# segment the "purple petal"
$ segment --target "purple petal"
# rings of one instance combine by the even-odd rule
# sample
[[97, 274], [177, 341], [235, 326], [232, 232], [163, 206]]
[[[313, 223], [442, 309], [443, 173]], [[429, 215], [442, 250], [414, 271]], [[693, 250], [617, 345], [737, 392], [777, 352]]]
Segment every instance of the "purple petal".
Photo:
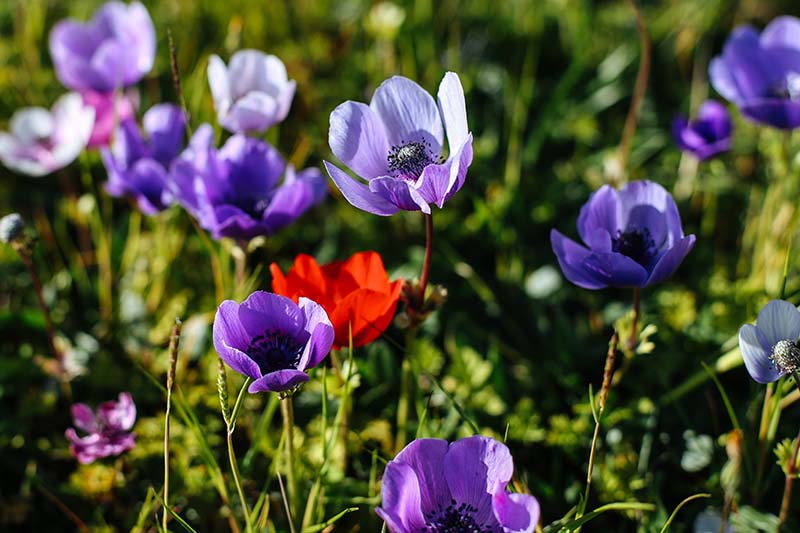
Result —
[[[246, 241], [260, 235], [268, 235], [271, 233], [269, 229], [260, 219], [256, 219], [251, 215], [235, 205], [226, 204], [213, 207], [214, 216], [209, 218], [201, 219], [201, 225], [211, 230], [215, 239], [226, 237], [239, 241], [245, 240]], [[209, 222], [211, 222], [210, 226], [205, 225]]]
[[219, 151], [219, 159], [229, 163], [228, 178], [228, 187], [236, 197], [253, 195], [258, 196], [265, 194], [273, 188], [283, 173], [286, 166], [282, 157], [276, 149], [264, 141], [247, 137], [242, 134], [236, 134], [230, 138]]
[[726, 106], [721, 103], [714, 100], [706, 100], [700, 107], [698, 111], [698, 119], [708, 123], [711, 127], [716, 138], [722, 138], [727, 137], [731, 134], [732, 126], [730, 115]]
[[695, 244], [695, 235], [689, 235], [679, 240], [659, 259], [649, 276], [646, 285], [651, 285], [662, 281], [672, 275]]
[[153, 149], [153, 157], [167, 168], [181, 150], [186, 129], [186, 122], [184, 114], [180, 107], [172, 104], [157, 104], [149, 109], [143, 116], [143, 127], [149, 138], [150, 144]]
[[770, 359], [770, 351], [765, 351], [764, 347], [768, 342], [758, 328], [748, 324], [741, 326], [739, 333], [739, 345], [741, 354], [747, 370], [753, 379], [760, 384], [773, 382], [780, 378], [782, 374], [774, 365]]
[[513, 461], [507, 447], [494, 439], [480, 436], [472, 436], [452, 443], [444, 459], [444, 473], [452, 498], [457, 502], [474, 506], [477, 510], [474, 516], [477, 523], [486, 523], [492, 515], [492, 494], [500, 483], [503, 488], [513, 475]]
[[242, 326], [250, 338], [262, 335], [268, 331], [277, 331], [296, 339], [305, 342], [308, 338], [308, 334], [304, 330], [306, 318], [301, 309], [289, 298], [276, 294], [264, 291], [254, 291], [239, 307], [238, 316]]
[[440, 83], [438, 94], [438, 101], [447, 135], [451, 155], [459, 151], [467, 141], [468, 131], [464, 92], [458, 74], [448, 71]]
[[742, 102], [740, 106], [743, 115], [758, 123], [765, 124], [782, 129], [794, 129], [800, 127], [800, 102], [781, 98], [754, 98]]
[[289, 164], [283, 184], [277, 188], [267, 208], [262, 215], [262, 222], [273, 232], [291, 223], [311, 207], [321, 202], [327, 194], [327, 181], [318, 168], [304, 169], [299, 175], [295, 176], [293, 167]]
[[800, 336], [800, 311], [792, 304], [783, 300], [772, 300], [765, 305], [759, 313], [756, 324], [756, 326], [768, 344], [764, 345], [765, 349], [771, 349], [778, 341], [785, 340], [789, 340], [796, 342]]
[[304, 372], [292, 369], [285, 369], [269, 373], [251, 383], [248, 389], [249, 393], [266, 392], [282, 392], [291, 389], [300, 384], [309, 380], [309, 376]]
[[97, 428], [95, 415], [89, 406], [83, 403], [76, 403], [71, 408], [71, 412], [74, 424], [78, 428], [88, 433], [96, 432]]
[[270, 95], [259, 92], [251, 92], [236, 100], [225, 115], [218, 117], [220, 124], [228, 130], [234, 132], [246, 132], [261, 133], [270, 127], [279, 122], [285, 117], [280, 116], [280, 102]]
[[503, 528], [505, 533], [532, 533], [535, 529], [540, 517], [540, 508], [538, 502], [534, 497], [529, 495], [516, 493], [512, 494], [503, 489], [498, 491], [494, 496], [493, 501], [493, 508], [495, 517]]
[[[604, 229], [608, 235], [615, 236], [619, 230], [624, 228], [618, 216], [620, 205], [617, 191], [612, 186], [604, 185], [592, 194], [589, 199], [581, 208], [577, 223], [578, 231], [581, 239], [593, 249], [592, 242], [592, 237], [597, 229]], [[608, 250], [597, 250], [600, 251], [610, 251], [610, 247]]]
[[402, 179], [391, 177], [381, 177], [372, 179], [369, 183], [369, 190], [385, 200], [398, 207], [405, 210], [414, 211], [421, 210], [423, 213], [430, 214], [430, 207], [425, 201], [418, 191], [408, 182]]
[[640, 204], [632, 207], [629, 212], [625, 231], [636, 231], [642, 233], [648, 232], [655, 246], [660, 249], [662, 245], [667, 237], [667, 232], [666, 221], [663, 213], [651, 205], [645, 204]]
[[389, 147], [383, 123], [373, 110], [366, 104], [351, 101], [347, 101], [340, 105], [331, 113], [328, 140], [332, 151], [339, 160], [361, 177], [368, 179], [389, 174], [387, 159]]
[[382, 483], [382, 506], [375, 509], [380, 518], [386, 523], [391, 533], [419, 533], [425, 526], [425, 521], [421, 509], [420, 485], [414, 470], [407, 464], [391, 461], [386, 467]]
[[128, 431], [133, 427], [136, 417], [136, 408], [134, 403], [130, 394], [126, 393], [120, 393], [117, 401], [110, 401], [102, 403], [97, 410], [97, 420], [108, 429], [119, 431]]
[[683, 237], [683, 232], [679, 212], [672, 196], [660, 185], [650, 181], [642, 180], [627, 183], [618, 193], [620, 208], [618, 222], [621, 229], [627, 227], [631, 211], [638, 205], [647, 205], [651, 206], [666, 216], [666, 238], [664, 242], [665, 246], [671, 247], [673, 243]]
[[763, 31], [760, 36], [759, 41], [761, 45], [766, 48], [782, 48], [792, 50], [800, 51], [800, 20], [792, 16], [785, 15], [777, 17], [770, 22]]
[[725, 44], [722, 56], [730, 76], [736, 88], [737, 98], [733, 101], [739, 103], [750, 98], [762, 96], [767, 92], [770, 84], [778, 80], [781, 75], [779, 68], [762, 49], [758, 40], [758, 33], [751, 27], [745, 26], [735, 29]]
[[551, 246], [557, 258], [562, 271], [565, 277], [574, 284], [587, 289], [595, 290], [607, 287], [609, 283], [599, 280], [593, 271], [588, 270], [583, 267], [584, 260], [592, 253], [587, 249], [568, 238], [553, 228], [550, 235], [551, 239]]
[[613, 253], [593, 253], [584, 259], [583, 264], [584, 269], [592, 273], [595, 279], [599, 280], [607, 285], [618, 287], [644, 287], [648, 276], [646, 269], [629, 257], [621, 254]]
[[335, 333], [329, 317], [323, 307], [310, 299], [300, 296], [298, 303], [299, 308], [305, 316], [305, 330], [309, 335], [309, 340], [298, 364], [298, 370], [304, 370], [315, 367], [328, 355], [333, 344]]
[[337, 167], [326, 161], [323, 162], [329, 175], [346, 200], [352, 205], [357, 208], [379, 216], [390, 216], [398, 212], [399, 208], [378, 195], [370, 191], [368, 187], [352, 178]]
[[468, 168], [472, 160], [472, 135], [468, 134], [466, 141], [450, 158], [442, 164], [433, 164], [426, 166], [419, 180], [417, 190], [425, 203], [434, 203], [440, 208], [463, 186]]
[[261, 377], [259, 366], [244, 352], [249, 348], [252, 338], [245, 330], [239, 318], [239, 304], [231, 300], [227, 300], [221, 303], [216, 313], [213, 325], [213, 344], [220, 357], [232, 368], [239, 373], [255, 378]]
[[450, 490], [445, 479], [444, 460], [449, 448], [448, 442], [441, 439], [424, 438], [414, 440], [403, 449], [394, 459], [392, 463], [400, 463], [409, 465], [413, 470], [418, 481], [423, 513], [431, 512], [449, 504], [451, 499]]
[[403, 145], [412, 142], [428, 143], [433, 154], [441, 154], [444, 134], [439, 110], [431, 96], [415, 82], [402, 76], [394, 76], [381, 84], [375, 92], [370, 105], [380, 118], [384, 125], [390, 147]]

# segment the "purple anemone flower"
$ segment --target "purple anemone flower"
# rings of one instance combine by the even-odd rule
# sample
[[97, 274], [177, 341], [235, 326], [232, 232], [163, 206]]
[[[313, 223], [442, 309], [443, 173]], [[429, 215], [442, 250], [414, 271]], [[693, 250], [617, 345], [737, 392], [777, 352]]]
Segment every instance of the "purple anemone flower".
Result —
[[661, 185], [648, 181], [628, 182], [619, 192], [606, 184], [593, 193], [581, 209], [577, 224], [578, 232], [586, 247], [582, 246], [554, 229], [551, 232], [551, 245], [566, 278], [578, 286], [589, 289], [600, 289], [608, 286], [623, 287], [644, 287], [664, 280], [674, 272], [694, 245], [695, 235], [684, 236], [677, 207], [672, 197]]
[[473, 436], [451, 443], [438, 439], [417, 439], [404, 448], [386, 467], [382, 484], [382, 506], [375, 509], [392, 533], [445, 532], [532, 533], [539, 521], [540, 513], [539, 504], [533, 496], [507, 492], [506, 487], [513, 474], [513, 460], [507, 447], [494, 439], [480, 436]]
[[278, 57], [255, 50], [242, 50], [234, 53], [227, 67], [220, 57], [213, 55], [209, 59], [208, 78], [219, 123], [226, 129], [232, 132], [262, 132], [283, 120], [287, 115], [295, 93], [296, 84], [294, 80], [289, 81], [285, 65]]
[[792, 373], [800, 369], [800, 349], [797, 343], [800, 336], [800, 311], [792, 304], [783, 300], [771, 300], [759, 313], [755, 326], [748, 324], [741, 326], [739, 333], [739, 347], [747, 370], [753, 379], [759, 383], [774, 382], [787, 373]]
[[308, 298], [300, 297], [297, 305], [287, 297], [263, 291], [255, 291], [241, 305], [229, 299], [221, 303], [215, 316], [213, 327], [213, 340], [215, 348], [219, 355], [232, 369], [254, 380], [248, 390], [252, 393], [265, 391], [282, 392], [290, 390], [309, 379], [305, 371], [318, 365], [330, 352], [334, 338], [334, 329], [323, 307]]
[[739, 108], [743, 115], [756, 122], [784, 129], [792, 129], [800, 126], [800, 20], [791, 16], [784, 16], [774, 19], [760, 34], [750, 26], [737, 27], [725, 43], [722, 55], [712, 59], [709, 69], [710, 80], [716, 91]]
[[80, 403], [72, 405], [72, 413], [74, 424], [77, 428], [87, 433], [86, 437], [79, 437], [74, 428], [67, 429], [65, 435], [70, 442], [70, 452], [80, 463], [87, 464], [99, 458], [118, 455], [135, 447], [135, 435], [130, 432], [136, 419], [136, 408], [130, 393], [120, 393], [117, 401], [108, 401], [99, 405], [95, 414], [86, 404]]
[[693, 154], [696, 158], [702, 161], [710, 158], [729, 149], [731, 142], [732, 124], [729, 112], [725, 106], [713, 100], [708, 100], [699, 107], [697, 119], [688, 120], [685, 116], [676, 117], [673, 122], [672, 129], [674, 141], [682, 151]]
[[87, 24], [68, 19], [57, 23], [51, 32], [49, 41], [51, 55], [58, 78], [64, 86], [80, 92], [91, 91], [106, 93], [137, 82], [150, 71], [154, 63], [156, 42], [153, 23], [145, 7], [139, 1], [126, 4], [117, 0], [105, 3]]
[[[376, 91], [369, 105], [348, 101], [338, 106], [330, 116], [329, 144], [333, 153], [368, 184], [355, 180], [331, 163], [324, 163], [328, 173], [347, 201], [358, 208], [377, 215], [388, 216], [402, 210], [429, 212], [431, 202], [440, 208], [463, 186], [468, 168], [472, 161], [472, 135], [468, 130], [463, 88], [457, 74], [448, 71], [440, 84], [437, 104], [429, 94], [416, 83], [404, 77], [396, 76], [384, 81]], [[445, 131], [448, 139], [448, 158], [442, 156]]]
[[112, 148], [103, 148], [101, 154], [110, 179], [105, 185], [106, 191], [111, 195], [117, 197], [129, 197], [135, 199], [140, 210], [145, 214], [153, 215], [167, 208], [173, 199], [167, 185], [170, 165], [182, 148], [186, 123], [183, 112], [178, 106], [170, 104], [158, 104], [147, 111], [143, 117], [144, 137], [134, 119], [124, 120], [119, 126]]
[[[194, 134], [187, 149], [181, 154], [172, 167], [172, 186], [175, 199], [217, 239], [227, 237], [239, 240], [247, 240], [260, 235], [270, 235], [292, 222], [308, 209], [322, 201], [327, 193], [327, 182], [318, 168], [309, 168], [296, 173], [291, 165], [287, 165], [275, 148], [263, 141], [237, 134], [229, 138], [220, 150], [215, 149], [213, 128], [205, 123]], [[283, 174], [283, 183], [277, 185]]]
[[94, 110], [83, 103], [81, 95], [73, 92], [60, 97], [50, 110], [39, 107], [31, 107], [20, 109], [14, 112], [9, 123], [10, 132], [0, 132], [0, 160], [6, 166], [20, 173], [36, 177], [44, 176], [64, 167], [76, 159], [86, 146], [91, 134], [95, 118]]

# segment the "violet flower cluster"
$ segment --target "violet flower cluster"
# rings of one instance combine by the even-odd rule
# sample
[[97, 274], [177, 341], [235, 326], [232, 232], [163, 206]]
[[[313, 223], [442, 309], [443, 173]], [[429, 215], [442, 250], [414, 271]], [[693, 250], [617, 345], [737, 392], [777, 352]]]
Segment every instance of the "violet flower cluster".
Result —
[[508, 492], [507, 486], [513, 475], [513, 460], [507, 447], [493, 438], [473, 436], [451, 443], [438, 439], [417, 439], [405, 447], [386, 467], [382, 484], [382, 505], [376, 509], [377, 514], [383, 519], [392, 533], [450, 532], [532, 533], [538, 524], [540, 515], [539, 504], [533, 496]]
[[67, 429], [65, 434], [70, 443], [70, 452], [80, 463], [87, 464], [100, 458], [119, 455], [135, 446], [135, 435], [131, 432], [136, 418], [136, 407], [130, 394], [126, 392], [120, 394], [117, 401], [108, 401], [100, 404], [95, 413], [86, 404], [78, 403], [73, 405], [71, 410], [75, 427], [84, 432], [86, 436], [80, 437], [74, 428]]

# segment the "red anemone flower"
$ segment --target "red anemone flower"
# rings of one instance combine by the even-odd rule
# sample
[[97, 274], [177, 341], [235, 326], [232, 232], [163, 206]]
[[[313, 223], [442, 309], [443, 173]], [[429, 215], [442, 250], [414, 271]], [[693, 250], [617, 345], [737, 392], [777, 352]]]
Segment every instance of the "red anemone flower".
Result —
[[382, 334], [393, 318], [401, 291], [402, 279], [390, 283], [380, 255], [373, 251], [358, 252], [345, 261], [337, 261], [320, 266], [312, 256], [299, 254], [287, 275], [283, 274], [279, 266], [274, 262], [270, 267], [273, 291], [297, 301], [299, 297], [303, 296], [318, 302], [327, 312], [335, 330], [334, 348], [338, 349], [349, 346], [350, 327], [354, 347], [363, 346], [373, 341]]

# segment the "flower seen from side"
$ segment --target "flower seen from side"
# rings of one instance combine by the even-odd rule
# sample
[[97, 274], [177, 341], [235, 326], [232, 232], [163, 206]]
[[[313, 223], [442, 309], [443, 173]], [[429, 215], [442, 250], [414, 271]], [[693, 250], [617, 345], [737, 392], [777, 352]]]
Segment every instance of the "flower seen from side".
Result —
[[158, 104], [147, 111], [143, 118], [144, 136], [134, 119], [125, 120], [119, 125], [112, 148], [103, 148], [101, 153], [109, 178], [105, 186], [107, 192], [116, 197], [129, 197], [135, 200], [140, 210], [145, 214], [152, 215], [164, 210], [170, 204], [172, 197], [168, 187], [170, 166], [182, 148], [186, 123], [183, 112], [178, 106], [171, 104]]
[[50, 110], [39, 107], [22, 108], [14, 113], [10, 121], [10, 132], [0, 132], [0, 161], [9, 168], [23, 174], [36, 177], [44, 176], [66, 166], [78, 157], [81, 152], [86, 146], [92, 131], [95, 115], [92, 108], [84, 104], [81, 95], [77, 93], [69, 93], [58, 99]]
[[745, 117], [755, 122], [783, 129], [793, 129], [800, 126], [800, 19], [790, 16], [782, 16], [773, 20], [760, 34], [752, 26], [741, 26], [735, 29], [724, 45], [722, 54], [712, 59], [709, 68], [710, 81], [717, 92], [737, 106]]
[[115, 130], [122, 122], [131, 119], [135, 120], [136, 113], [138, 106], [138, 94], [133, 88], [123, 93], [100, 93], [92, 91], [87, 91], [82, 93], [84, 104], [93, 108], [95, 112], [95, 121], [87, 147], [96, 148], [108, 146]]
[[[401, 210], [431, 212], [430, 203], [440, 208], [463, 186], [468, 168], [472, 161], [472, 135], [468, 130], [464, 93], [458, 75], [448, 71], [439, 86], [438, 105], [430, 95], [416, 83], [404, 77], [396, 76], [384, 81], [374, 94], [370, 104], [348, 101], [338, 106], [330, 116], [329, 145], [338, 159], [367, 183], [354, 179], [336, 166], [326, 161], [325, 166], [330, 176], [347, 201], [358, 208], [377, 215], [390, 216]], [[443, 158], [445, 132], [448, 140], [448, 156]]]
[[131, 431], [136, 418], [136, 407], [130, 394], [126, 392], [119, 394], [117, 401], [108, 401], [100, 404], [95, 413], [86, 404], [78, 403], [72, 406], [72, 414], [75, 427], [88, 434], [80, 438], [74, 428], [67, 429], [65, 434], [70, 443], [70, 452], [80, 463], [87, 464], [104, 457], [119, 455], [135, 446], [135, 436]]
[[206, 229], [217, 239], [227, 237], [242, 241], [261, 235], [267, 236], [290, 224], [308, 209], [322, 201], [327, 193], [327, 182], [318, 168], [309, 168], [296, 173], [291, 165], [287, 165], [276, 149], [266, 142], [239, 134], [230, 137], [222, 148], [217, 150], [214, 144], [214, 133], [210, 125], [204, 124], [197, 129], [188, 146], [173, 164], [171, 188], [175, 199]]
[[330, 351], [334, 337], [334, 330], [324, 309], [314, 301], [301, 297], [297, 305], [287, 297], [263, 291], [255, 291], [241, 305], [229, 299], [221, 303], [216, 313], [213, 326], [213, 340], [215, 348], [222, 360], [234, 370], [254, 380], [248, 388], [251, 393], [268, 391], [279, 392], [289, 391], [308, 380], [307, 370], [320, 364]]
[[284, 120], [288, 113], [296, 90], [296, 81], [289, 80], [284, 63], [274, 55], [269, 55], [257, 50], [246, 49], [234, 53], [227, 66], [218, 55], [212, 55], [209, 60], [208, 71], [208, 78], [219, 123], [226, 129], [234, 133], [245, 132], [261, 133], [270, 127]]
[[154, 25], [147, 10], [140, 2], [125, 3], [118, 1], [111, 1], [104, 4], [89, 22], [84, 23], [70, 19], [64, 20], [56, 24], [51, 32], [49, 41], [51, 55], [57, 76], [64, 86], [79, 92], [93, 91], [107, 93], [136, 83], [153, 68], [156, 44]]
[[773, 382], [788, 373], [796, 372], [800, 367], [800, 350], [797, 343], [800, 336], [800, 311], [792, 304], [783, 300], [772, 300], [760, 311], [755, 325], [745, 324], [739, 329], [739, 346], [747, 371], [756, 382], [761, 383]]
[[386, 467], [382, 484], [382, 505], [375, 510], [392, 533], [447, 532], [528, 533], [534, 531], [540, 517], [539, 504], [533, 496], [508, 492], [506, 487], [513, 475], [513, 460], [507, 447], [493, 438], [473, 436], [450, 443], [439, 439], [417, 439], [404, 448]]
[[690, 120], [683, 116], [676, 117], [673, 122], [672, 127], [673, 140], [682, 151], [693, 154], [698, 160], [703, 161], [728, 150], [731, 144], [731, 136], [733, 128], [729, 112], [725, 106], [713, 100], [709, 100], [702, 104], [698, 111], [698, 117]]
[[679, 213], [673, 198], [661, 185], [648, 181], [628, 182], [620, 191], [606, 185], [595, 191], [581, 209], [577, 224], [579, 233], [584, 245], [574, 242], [555, 229], [551, 230], [551, 244], [564, 276], [573, 283], [586, 289], [599, 289], [607, 287], [645, 287], [664, 280], [674, 272], [695, 244], [695, 235], [684, 236]]
[[345, 261], [337, 261], [320, 266], [313, 257], [305, 254], [298, 255], [288, 273], [284, 275], [275, 262], [270, 267], [272, 278], [272, 288], [275, 293], [289, 297], [296, 302], [303, 296], [320, 303], [327, 312], [335, 331], [334, 349], [349, 347], [351, 331], [354, 348], [371, 343], [385, 331], [394, 316], [402, 286], [402, 280], [390, 282], [380, 255], [372, 250], [355, 254]]

